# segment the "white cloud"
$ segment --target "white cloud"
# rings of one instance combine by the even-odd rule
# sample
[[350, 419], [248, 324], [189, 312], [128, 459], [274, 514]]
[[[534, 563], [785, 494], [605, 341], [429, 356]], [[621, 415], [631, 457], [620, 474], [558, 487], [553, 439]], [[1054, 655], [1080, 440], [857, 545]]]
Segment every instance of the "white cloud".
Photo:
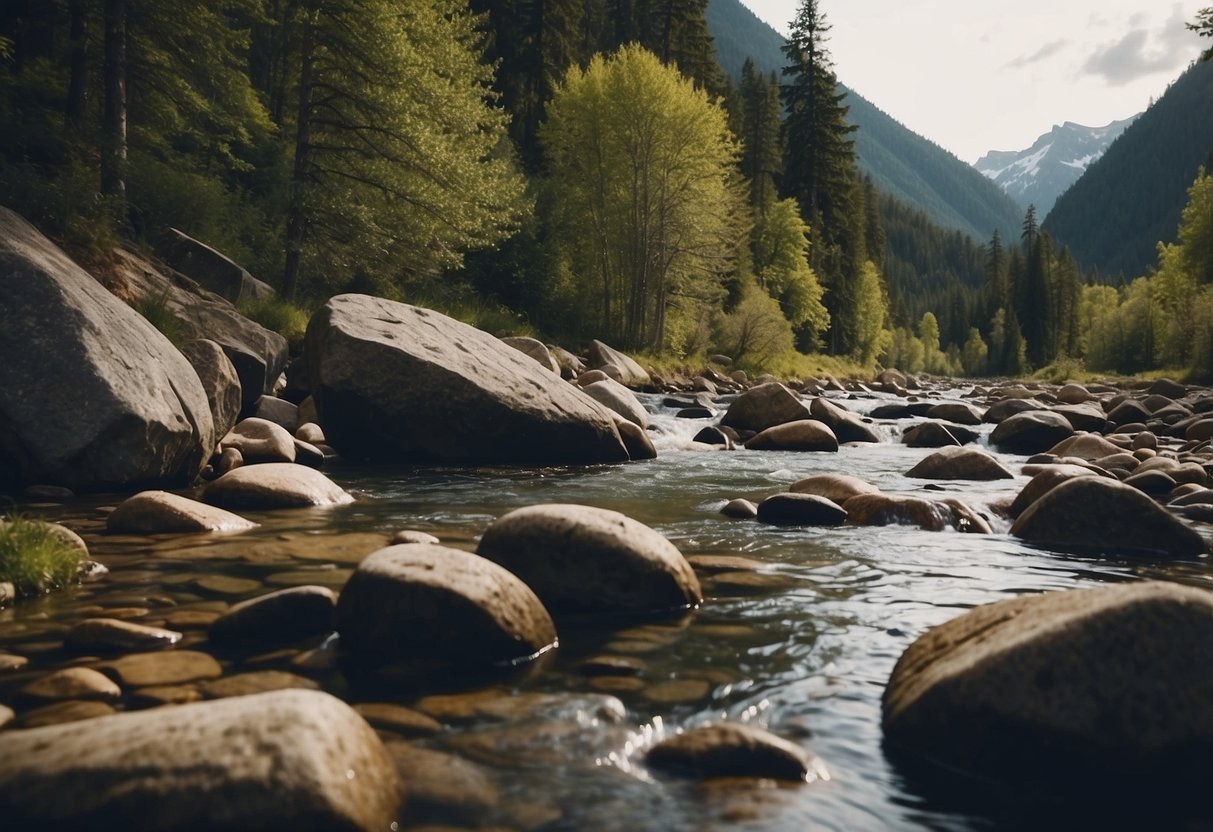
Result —
[[1102, 45], [1091, 54], [1081, 68], [1081, 72], [1103, 78], [1109, 86], [1123, 86], [1145, 77], [1176, 70], [1184, 66], [1193, 56], [1192, 39], [1186, 28], [1185, 15], [1181, 4], [1174, 4], [1170, 19], [1153, 31], [1140, 25], [1145, 22], [1141, 14], [1134, 14], [1129, 21], [1131, 28], [1119, 40]]
[[1040, 62], [1057, 54], [1072, 42], [1068, 39], [1060, 39], [1045, 44], [1029, 55], [1021, 55], [1008, 62], [1005, 66], [1009, 68], [1023, 68], [1032, 64]]

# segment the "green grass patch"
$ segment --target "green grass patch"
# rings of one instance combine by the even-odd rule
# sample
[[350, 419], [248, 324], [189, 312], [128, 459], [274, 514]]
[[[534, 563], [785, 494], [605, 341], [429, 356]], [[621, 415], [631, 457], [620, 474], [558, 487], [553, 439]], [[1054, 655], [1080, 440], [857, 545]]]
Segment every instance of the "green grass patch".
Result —
[[80, 550], [56, 534], [51, 526], [42, 522], [21, 517], [12, 517], [0, 522], [0, 582], [9, 582], [15, 586], [18, 597], [37, 595], [65, 587], [78, 579], [84, 560], [84, 555]]
[[277, 297], [271, 297], [258, 300], [241, 301], [238, 305], [238, 310], [249, 319], [272, 331], [277, 332], [290, 342], [299, 342], [303, 340], [311, 315], [311, 311], [301, 306]]
[[172, 288], [166, 287], [164, 291], [155, 295], [145, 296], [135, 306], [137, 311], [172, 343], [177, 346], [182, 345], [186, 339], [184, 330], [180, 322], [171, 312], [167, 306]]

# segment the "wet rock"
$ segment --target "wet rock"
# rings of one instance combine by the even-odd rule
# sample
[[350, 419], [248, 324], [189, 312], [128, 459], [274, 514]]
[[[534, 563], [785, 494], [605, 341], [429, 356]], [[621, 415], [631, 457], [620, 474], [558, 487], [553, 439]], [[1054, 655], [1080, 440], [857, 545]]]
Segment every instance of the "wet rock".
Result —
[[1035, 474], [1029, 482], [1019, 493], [1009, 507], [1008, 513], [1011, 518], [1017, 518], [1034, 502], [1060, 484], [1076, 477], [1085, 476], [1097, 476], [1097, 472], [1079, 466], [1062, 464], [1046, 466], [1043, 470]]
[[1155, 497], [1164, 497], [1172, 492], [1176, 485], [1176, 481], [1165, 472], [1158, 470], [1150, 470], [1131, 475], [1123, 480], [1124, 484]]
[[314, 445], [325, 444], [325, 436], [322, 428], [317, 424], [313, 422], [307, 422], [299, 426], [294, 433], [294, 438], [301, 441]]
[[842, 524], [847, 519], [847, 512], [839, 505], [826, 498], [806, 493], [784, 493], [771, 496], [760, 503], [757, 510], [757, 518], [760, 522], [777, 525], [833, 526]]
[[355, 711], [374, 727], [405, 737], [420, 737], [431, 736], [441, 733], [443, 727], [439, 722], [421, 712], [392, 703], [363, 703], [354, 705]]
[[27, 657], [6, 653], [0, 653], [0, 673], [6, 673], [22, 669], [29, 663]]
[[140, 688], [129, 692], [128, 697], [132, 703], [141, 707], [157, 707], [165, 705], [178, 705], [201, 701], [202, 695], [198, 687], [193, 685], [168, 685]]
[[512, 692], [499, 689], [484, 689], [466, 693], [430, 695], [417, 702], [418, 709], [443, 722], [459, 725], [488, 721], [512, 723], [521, 723], [552, 720], [573, 722], [585, 725], [598, 722], [622, 723], [627, 715], [627, 710], [619, 699], [613, 696], [598, 694], [566, 693]]
[[500, 792], [489, 771], [478, 764], [454, 755], [422, 748], [403, 742], [391, 742], [387, 746], [402, 782], [407, 784], [408, 800], [405, 817], [415, 822], [433, 816], [446, 820], [453, 818], [471, 822], [478, 821], [497, 806]]
[[315, 690], [320, 687], [316, 682], [288, 672], [276, 670], [262, 670], [226, 676], [216, 680], [204, 682], [199, 689], [205, 699], [216, 699], [252, 695], [274, 691], [293, 689]]
[[926, 422], [908, 430], [903, 434], [902, 443], [910, 447], [927, 448], [937, 448], [951, 446], [959, 446], [963, 444], [949, 429], [946, 425], [939, 422]]
[[881, 438], [878, 432], [871, 426], [865, 423], [860, 416], [845, 409], [821, 396], [812, 401], [810, 408], [813, 418], [827, 425], [835, 435], [839, 442], [879, 443]]
[[993, 534], [993, 530], [986, 518], [982, 516], [961, 500], [954, 498], [947, 498], [939, 505], [951, 515], [948, 522], [955, 530], [962, 533]]
[[321, 586], [299, 586], [273, 592], [237, 604], [210, 625], [210, 639], [217, 642], [250, 641], [277, 644], [289, 644], [311, 636], [329, 633], [333, 631], [336, 596], [331, 589]]
[[558, 364], [562, 378], [569, 380], [576, 379], [588, 370], [580, 358], [559, 346], [551, 348], [551, 354]]
[[327, 438], [343, 456], [418, 462], [533, 464], [624, 462], [628, 456], [609, 411], [526, 356], [486, 333], [430, 310], [363, 295], [346, 294], [331, 298], [309, 323], [306, 351], [316, 401]]
[[527, 507], [505, 514], [487, 528], [476, 551], [519, 576], [553, 612], [653, 612], [695, 606], [702, 602], [702, 593], [693, 570], [675, 546], [654, 530], [617, 512], [587, 506], [552, 504]]
[[633, 677], [642, 674], [648, 665], [643, 660], [633, 657], [609, 655], [597, 655], [584, 660], [578, 666], [578, 670], [584, 675], [592, 677]]
[[726, 433], [715, 427], [710, 426], [702, 429], [697, 433], [693, 439], [694, 442], [716, 446], [722, 446], [727, 450], [733, 449], [733, 441]]
[[245, 462], [250, 464], [274, 462], [293, 462], [296, 456], [295, 443], [290, 431], [271, 421], [261, 418], [252, 417], [241, 420], [220, 442], [220, 449], [234, 448], [240, 451]]
[[831, 430], [821, 422], [811, 419], [806, 419], [782, 424], [763, 430], [745, 442], [747, 450], [766, 451], [836, 452], [839, 447], [838, 441]]
[[207, 338], [188, 340], [179, 349], [194, 368], [206, 393], [210, 408], [215, 436], [222, 437], [236, 424], [242, 405], [242, 390], [240, 378], [233, 364], [219, 344]]
[[927, 632], [902, 655], [891, 676], [883, 699], [883, 724], [887, 742], [958, 769], [1040, 782], [1069, 791], [1084, 785], [1106, 792], [1108, 782], [1132, 783], [1134, 792], [1148, 800], [1155, 788], [1177, 786], [1182, 790], [1204, 781], [1202, 760], [1213, 759], [1213, 723], [1207, 717], [1213, 692], [1213, 593], [1166, 583], [1140, 582], [1089, 590], [1046, 593], [984, 605]]
[[649, 423], [648, 414], [633, 392], [623, 385], [611, 379], [606, 379], [582, 387], [583, 392], [607, 408], [643, 429], [647, 428]]
[[857, 495], [845, 501], [842, 506], [848, 512], [848, 523], [852, 525], [865, 526], [912, 525], [928, 531], [942, 531], [948, 526], [952, 518], [952, 512], [939, 504], [919, 498], [876, 493]]
[[15, 712], [6, 706], [0, 704], [0, 730], [2, 730], [12, 723], [15, 718]]
[[1201, 419], [1192, 423], [1185, 429], [1184, 438], [1189, 441], [1196, 442], [1203, 442], [1213, 438], [1213, 419]]
[[391, 759], [373, 730], [349, 707], [329, 694], [313, 691], [286, 691], [116, 715], [66, 726], [0, 734], [0, 816], [22, 829], [87, 828], [138, 830], [192, 829], [259, 830], [278, 827], [300, 830], [385, 830], [396, 820], [402, 790]]
[[1041, 497], [1022, 513], [1011, 529], [1011, 534], [1034, 544], [1071, 551], [1093, 553], [1152, 555], [1160, 557], [1190, 557], [1206, 553], [1207, 546], [1199, 535], [1143, 493], [1126, 485], [1099, 477], [1079, 477], [1060, 484]]
[[999, 424], [1014, 415], [1025, 412], [1043, 409], [1043, 405], [1035, 400], [1027, 399], [1010, 398], [1001, 400], [988, 408], [983, 418], [985, 423]]
[[441, 542], [439, 538], [431, 534], [416, 530], [401, 530], [394, 533], [388, 541], [388, 545], [394, 545], [414, 543], [438, 544]]
[[1015, 476], [1004, 467], [991, 455], [981, 450], [961, 447], [948, 447], [930, 455], [914, 466], [906, 475], [911, 478], [949, 480], [969, 480], [984, 481], [1002, 479], [1011, 479]]
[[295, 462], [301, 465], [315, 469], [319, 469], [323, 465], [326, 455], [323, 449], [310, 443], [294, 438], [293, 442], [295, 450]]
[[1101, 408], [1096, 405], [1063, 405], [1052, 408], [1052, 412], [1064, 417], [1073, 429], [1081, 431], [1101, 431], [1107, 426], [1107, 419]]
[[555, 626], [536, 594], [517, 577], [491, 561], [463, 551], [426, 544], [409, 544], [384, 548], [367, 557], [356, 569], [339, 597], [336, 622], [343, 646], [364, 663], [374, 665], [418, 659], [446, 661], [465, 668], [529, 658], [547, 649], [556, 642]]
[[106, 527], [111, 533], [134, 534], [186, 533], [216, 531], [234, 531], [252, 528], [258, 525], [239, 516], [215, 507], [164, 491], [145, 491], [128, 498], [107, 516]]
[[926, 414], [927, 418], [956, 424], [973, 426], [982, 424], [984, 413], [971, 404], [954, 402], [944, 402], [930, 408]]
[[214, 472], [216, 476], [220, 476], [243, 465], [244, 461], [241, 452], [235, 448], [225, 448], [220, 453], [217, 460], [214, 464]]
[[823, 764], [814, 756], [800, 747], [765, 730], [749, 725], [723, 722], [696, 727], [661, 742], [649, 750], [646, 759], [651, 766], [705, 778], [718, 777], [748, 777], [795, 781], [829, 780], [829, 775]]
[[757, 517], [757, 507], [752, 501], [741, 498], [736, 498], [728, 502], [721, 510], [721, 514], [736, 519], [753, 519]]
[[1047, 411], [1032, 410], [1016, 414], [1000, 422], [991, 434], [990, 442], [1001, 451], [1020, 454], [1031, 454], [1048, 450], [1061, 441], [1071, 436], [1074, 432], [1068, 421], [1063, 416]]
[[201, 494], [204, 501], [213, 505], [241, 509], [264, 509], [340, 505], [354, 501], [351, 496], [321, 473], [305, 466], [289, 463], [267, 463], [258, 465], [240, 467], [225, 474], [208, 485]]
[[27, 700], [42, 702], [53, 702], [67, 700], [80, 700], [113, 702], [120, 698], [121, 690], [114, 682], [96, 670], [82, 667], [70, 667], [44, 675], [27, 684], [20, 689], [19, 696]]
[[261, 582], [251, 579], [217, 574], [215, 575], [206, 575], [193, 580], [189, 583], [193, 588], [208, 594], [231, 597], [242, 596], [261, 588]]
[[657, 458], [657, 451], [651, 439], [645, 430], [638, 425], [618, 416], [616, 423], [616, 427], [627, 451], [629, 458], [633, 461], [637, 461]]
[[0, 207], [0, 355], [0, 475], [0, 489], [30, 484], [60, 485], [77, 490], [122, 489], [138, 484], [185, 484], [195, 479], [212, 452], [216, 439], [208, 399], [198, 376], [184, 356], [142, 316], [112, 295], [25, 220]]
[[1082, 433], [1063, 440], [1051, 448], [1048, 452], [1060, 456], [1076, 457], [1084, 460], [1095, 461], [1099, 459], [1121, 453], [1123, 449], [1101, 436], [1089, 433]]
[[1079, 384], [1073, 383], [1063, 385], [1058, 391], [1056, 395], [1059, 402], [1072, 405], [1082, 404], [1086, 402], [1094, 400], [1095, 396], [1085, 387]]
[[712, 685], [708, 681], [701, 679], [682, 678], [653, 683], [646, 686], [643, 690], [644, 697], [650, 702], [663, 705], [673, 705], [698, 703], [704, 701], [711, 694]]
[[299, 426], [299, 411], [296, 405], [290, 402], [272, 395], [261, 395], [252, 404], [252, 417], [272, 422], [278, 425], [292, 435]]
[[223, 674], [220, 665], [208, 654], [194, 651], [176, 650], [157, 653], [135, 653], [98, 665], [99, 669], [117, 679], [126, 688], [174, 685], [215, 678]]
[[816, 494], [840, 505], [850, 498], [859, 494], [874, 494], [880, 492], [877, 487], [857, 477], [843, 474], [833, 473], [829, 474], [815, 475], [796, 481], [788, 490], [794, 493]]
[[77, 652], [147, 651], [168, 648], [178, 643], [183, 637], [182, 633], [156, 627], [151, 627], [112, 618], [91, 618], [78, 622], [69, 630], [65, 639], [65, 646]]
[[[22, 729], [31, 729], [77, 722], [110, 715], [116, 713], [115, 708], [103, 701], [71, 700], [57, 703], [28, 711], [24, 713], [18, 723]], [[0, 806], [4, 802], [0, 798]]]
[[1141, 403], [1133, 399], [1125, 399], [1111, 410], [1107, 415], [1108, 421], [1117, 426], [1123, 426], [1131, 423], [1148, 421], [1152, 413]]
[[756, 386], [741, 394], [730, 406], [722, 420], [721, 425], [738, 430], [749, 430], [757, 433], [774, 426], [812, 418], [812, 414], [800, 397], [782, 384], [771, 382]]
[[603, 369], [609, 367], [616, 368], [618, 375], [614, 379], [629, 387], [642, 387], [651, 383], [651, 379], [648, 373], [631, 357], [611, 347], [600, 341], [593, 340], [589, 348], [589, 367], [596, 369]]
[[500, 338], [503, 343], [515, 349], [534, 360], [543, 368], [557, 375], [561, 375], [561, 367], [546, 345], [534, 338], [517, 336]]

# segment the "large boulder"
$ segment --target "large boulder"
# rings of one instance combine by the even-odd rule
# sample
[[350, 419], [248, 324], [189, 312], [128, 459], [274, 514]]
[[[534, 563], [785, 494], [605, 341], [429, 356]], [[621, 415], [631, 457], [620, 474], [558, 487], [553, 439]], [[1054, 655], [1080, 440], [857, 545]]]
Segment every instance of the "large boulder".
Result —
[[892, 674], [883, 698], [883, 724], [887, 742], [955, 769], [1049, 782], [1053, 788], [1069, 789], [1084, 783], [1108, 789], [1123, 783], [1149, 801], [1152, 789], [1173, 785], [1192, 794], [1203, 794], [1213, 753], [1213, 723], [1209, 709], [1213, 692], [1213, 593], [1168, 583], [1146, 582], [1017, 598], [981, 606], [928, 631], [903, 653]]
[[148, 534], [240, 531], [252, 528], [258, 525], [230, 512], [173, 493], [152, 490], [139, 493], [125, 500], [106, 517], [107, 531], [115, 533]]
[[[588, 364], [591, 369], [598, 369], [606, 371], [609, 376], [630, 387], [642, 387], [652, 383], [650, 376], [636, 361], [629, 356], [597, 340], [593, 340], [590, 345], [588, 353]], [[606, 370], [606, 368], [614, 368], [618, 374]]]
[[1034, 544], [1080, 553], [1129, 554], [1169, 557], [1194, 557], [1207, 552], [1208, 546], [1200, 535], [1141, 491], [1113, 480], [1096, 476], [1071, 478], [1049, 490], [1027, 507], [1012, 526], [1011, 534]]
[[759, 432], [776, 425], [813, 418], [810, 409], [797, 394], [778, 382], [770, 382], [753, 387], [740, 395], [730, 406], [720, 423], [724, 426], [740, 430]]
[[561, 367], [547, 346], [542, 342], [533, 338], [521, 336], [509, 336], [501, 338], [502, 342], [528, 356], [545, 368], [557, 375], [561, 375]]
[[321, 424], [330, 443], [345, 456], [423, 462], [476, 463], [594, 463], [626, 461], [628, 456], [611, 412], [528, 357], [490, 335], [430, 310], [365, 295], [347, 294], [334, 297], [313, 316], [308, 328], [306, 353]]
[[829, 427], [840, 443], [854, 442], [865, 443], [879, 443], [882, 439], [874, 427], [864, 422], [860, 416], [830, 401], [824, 397], [818, 397], [813, 400], [810, 406], [812, 416]]
[[264, 509], [312, 507], [343, 505], [353, 501], [352, 496], [322, 473], [306, 466], [292, 463], [277, 462], [239, 467], [229, 471], [207, 485], [202, 494], [203, 502], [226, 508], [259, 510]]
[[476, 551], [519, 576], [553, 612], [656, 612], [699, 605], [703, 597], [695, 572], [677, 548], [658, 532], [618, 512], [580, 505], [549, 504], [521, 508], [503, 515], [487, 528]]
[[157, 254], [174, 269], [196, 282], [204, 288], [224, 298], [233, 304], [245, 300], [259, 300], [275, 296], [272, 287], [256, 279], [242, 267], [215, 249], [189, 236], [180, 230], [171, 227], [166, 229], [157, 248]]
[[0, 487], [34, 483], [62, 485], [76, 490], [123, 489], [138, 485], [183, 484], [193, 480], [214, 449], [216, 436], [206, 392], [188, 360], [142, 316], [122, 303], [18, 215], [0, 207], [0, 389]]
[[236, 424], [242, 405], [242, 387], [238, 373], [228, 356], [218, 344], [210, 339], [202, 338], [185, 342], [179, 348], [195, 370], [206, 393], [210, 406], [215, 437], [222, 437]]
[[582, 387], [583, 392], [607, 408], [643, 429], [647, 429], [649, 422], [647, 411], [630, 389], [612, 379], [607, 378]]
[[948, 446], [928, 456], [915, 465], [905, 476], [912, 478], [946, 480], [968, 480], [985, 481], [1001, 479], [1011, 479], [1015, 476], [1004, 467], [992, 456], [983, 450], [954, 446]]
[[391, 759], [374, 730], [347, 705], [327, 693], [293, 690], [107, 716], [73, 724], [0, 733], [0, 813], [6, 828], [26, 830], [121, 829], [130, 832], [190, 829], [258, 830], [262, 829], [380, 831], [396, 825], [402, 789]]
[[144, 303], [163, 303], [165, 312], [175, 319], [185, 339], [207, 338], [219, 344], [234, 366], [241, 382], [243, 404], [248, 405], [264, 393], [271, 392], [288, 361], [288, 345], [286, 339], [247, 318], [226, 301], [202, 290], [190, 279], [176, 272], [163, 273], [148, 261], [130, 252], [115, 251], [114, 269], [129, 289]]
[[1074, 434], [1074, 430], [1067, 419], [1062, 415], [1048, 411], [1038, 410], [1031, 410], [1015, 414], [1001, 421], [990, 435], [990, 443], [1001, 451], [1028, 455], [1045, 451]]
[[557, 640], [552, 618], [534, 592], [515, 575], [485, 557], [433, 544], [416, 543], [391, 546], [374, 552], [361, 562], [341, 592], [337, 607], [336, 622], [342, 646], [367, 665], [428, 663], [450, 664], [461, 670], [476, 670], [492, 664], [517, 662], [548, 650]]
[[765, 429], [749, 439], [744, 445], [748, 450], [769, 451], [835, 452], [839, 450], [839, 443], [837, 438], [828, 426], [814, 419], [806, 419], [781, 424]]

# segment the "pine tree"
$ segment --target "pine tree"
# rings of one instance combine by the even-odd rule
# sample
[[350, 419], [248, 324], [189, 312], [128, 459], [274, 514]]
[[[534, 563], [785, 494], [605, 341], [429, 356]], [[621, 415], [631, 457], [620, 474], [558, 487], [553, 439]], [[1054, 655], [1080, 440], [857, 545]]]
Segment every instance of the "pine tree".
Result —
[[741, 171], [751, 184], [751, 203], [760, 215], [764, 214], [777, 198], [775, 181], [782, 168], [782, 150], [780, 140], [780, 114], [779, 89], [773, 75], [769, 80], [761, 73], [755, 71], [752, 61], [748, 59], [743, 66], [739, 92], [742, 120], [740, 137], [743, 145]]

